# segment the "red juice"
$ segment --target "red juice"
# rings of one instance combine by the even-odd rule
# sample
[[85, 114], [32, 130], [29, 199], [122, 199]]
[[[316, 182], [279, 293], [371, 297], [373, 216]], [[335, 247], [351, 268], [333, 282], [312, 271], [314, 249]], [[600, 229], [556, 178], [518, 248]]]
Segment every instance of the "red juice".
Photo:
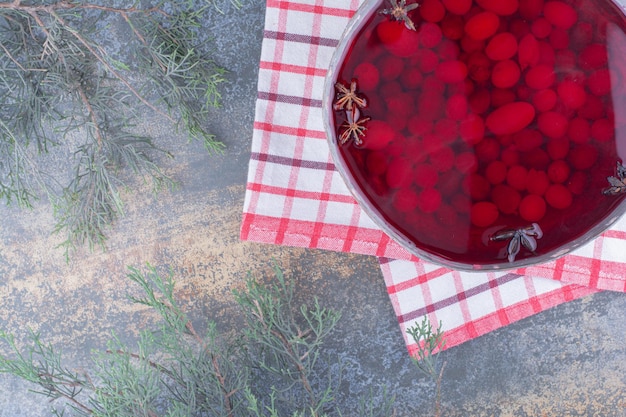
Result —
[[[550, 253], [567, 245], [607, 218], [623, 198], [626, 185], [607, 191], [611, 185], [606, 178], [625, 179], [617, 168], [624, 158], [626, 142], [620, 135], [626, 125], [626, 19], [611, 2], [592, 0], [482, 0], [441, 3], [435, 0], [407, 12], [415, 30], [383, 13], [374, 13], [356, 36], [341, 67], [337, 82], [366, 101], [359, 104], [340, 102], [342, 91], [337, 90], [334, 117], [341, 155], [362, 191], [390, 225], [414, 242], [421, 249], [443, 258], [472, 265], [506, 263], [512, 238], [522, 245], [509, 261]], [[529, 230], [535, 223], [543, 232], [535, 236], [536, 249], [510, 230]], [[379, 8], [390, 10], [387, 2]]]

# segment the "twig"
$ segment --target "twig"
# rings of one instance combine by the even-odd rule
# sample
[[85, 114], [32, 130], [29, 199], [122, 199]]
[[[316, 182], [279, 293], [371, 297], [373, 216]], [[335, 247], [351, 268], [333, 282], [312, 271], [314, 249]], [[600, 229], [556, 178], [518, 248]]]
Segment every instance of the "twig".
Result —
[[[121, 82], [125, 85], [132, 94], [144, 104], [152, 110], [163, 116], [173, 123], [177, 123], [170, 115], [155, 107], [132, 86], [129, 81], [116, 71], [89, 43], [77, 30], [68, 30], [99, 62], [103, 65]], [[54, 9], [48, 12], [64, 26], [70, 29], [71, 27]]]
[[[48, 386], [47, 388], [52, 391], [56, 393], [72, 403], [90, 414], [93, 414], [93, 410], [71, 396], [59, 390], [53, 386], [52, 387]], [[37, 377], [41, 378], [45, 377], [57, 379], [59, 378], [55, 376], [47, 373], [39, 373]], [[71, 385], [68, 386], [76, 386], [79, 384]], [[65, 382], [63, 385], [67, 385]]]

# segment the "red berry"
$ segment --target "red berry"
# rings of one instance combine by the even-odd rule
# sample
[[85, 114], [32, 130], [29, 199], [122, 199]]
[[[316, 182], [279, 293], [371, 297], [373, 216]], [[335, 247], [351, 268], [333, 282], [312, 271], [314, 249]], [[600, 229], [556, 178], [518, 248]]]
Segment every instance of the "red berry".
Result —
[[550, 184], [549, 180], [548, 175], [545, 171], [532, 169], [528, 171], [527, 180], [527, 191], [531, 194], [535, 194], [541, 196], [545, 193]]
[[419, 8], [421, 16], [425, 21], [434, 23], [439, 22], [443, 19], [446, 13], [446, 10], [443, 4], [438, 0], [424, 0]]
[[568, 128], [568, 122], [567, 118], [563, 115], [554, 111], [547, 111], [539, 114], [537, 118], [537, 126], [540, 131], [546, 136], [550, 138], [559, 138], [565, 136]]
[[527, 183], [528, 171], [525, 167], [520, 165], [516, 165], [509, 168], [507, 175], [507, 184], [516, 189], [521, 191], [527, 189]]
[[529, 194], [521, 200], [519, 207], [519, 211], [520, 215], [525, 221], [530, 222], [536, 222], [542, 219], [546, 212], [546, 205], [545, 201], [541, 196], [534, 194]]
[[580, 53], [578, 58], [580, 67], [586, 70], [598, 69], [603, 67], [607, 65], [608, 61], [608, 56], [606, 46], [603, 44], [595, 43], [586, 46]]
[[532, 98], [532, 102], [534, 106], [538, 112], [545, 112], [553, 109], [557, 102], [557, 94], [554, 90], [550, 89], [545, 89], [537, 91]]
[[446, 112], [449, 118], [456, 120], [460, 120], [466, 116], [468, 109], [468, 102], [467, 97], [463, 94], [457, 94], [450, 97], [446, 103]]
[[419, 36], [417, 32], [407, 28], [403, 23], [391, 20], [385, 20], [377, 25], [377, 33], [379, 38], [391, 53], [400, 57], [409, 57], [415, 55], [419, 49]]
[[409, 188], [400, 188], [394, 195], [392, 200], [392, 204], [394, 208], [400, 212], [409, 212], [414, 210], [418, 205], [418, 196], [416, 192]]
[[427, 164], [420, 164], [415, 167], [414, 172], [414, 180], [417, 185], [422, 188], [427, 188], [434, 187], [437, 183], [439, 177], [438, 170], [433, 165]]
[[506, 16], [512, 15], [518, 10], [519, 6], [519, 0], [476, 0], [476, 3], [484, 9], [491, 11], [499, 15]]
[[501, 184], [495, 186], [492, 191], [491, 195], [491, 199], [496, 205], [500, 212], [507, 214], [512, 214], [517, 210], [521, 200], [521, 195], [518, 191], [511, 187], [506, 185]]
[[600, 69], [589, 75], [587, 79], [587, 86], [589, 90], [593, 94], [597, 96], [602, 96], [610, 93], [611, 89], [611, 79], [610, 75], [609, 70], [605, 69]]
[[570, 168], [567, 162], [561, 159], [560, 160], [556, 160], [551, 163], [548, 168], [548, 177], [552, 183], [564, 183], [568, 178], [570, 174]]
[[519, 40], [518, 51], [518, 59], [520, 66], [523, 70], [530, 66], [534, 66], [538, 64], [540, 56], [540, 52], [539, 43], [533, 34], [527, 34]]
[[492, 83], [495, 87], [504, 89], [509, 88], [515, 85], [519, 81], [521, 74], [519, 66], [512, 60], [507, 59], [497, 62], [493, 69], [491, 79]]
[[419, 35], [420, 43], [423, 47], [432, 49], [440, 43], [443, 35], [441, 29], [437, 24], [429, 22], [423, 22], [420, 26], [419, 31]]
[[503, 135], [516, 133], [528, 126], [532, 122], [535, 117], [535, 110], [533, 106], [526, 102], [513, 102], [499, 107], [487, 116], [486, 123], [487, 128], [496, 135]]
[[572, 193], [562, 184], [554, 184], [549, 186], [545, 194], [545, 198], [548, 204], [553, 207], [557, 209], [565, 209], [572, 205], [573, 200]]
[[499, 160], [490, 163], [487, 167], [485, 172], [485, 176], [488, 181], [492, 184], [499, 184], [505, 181], [507, 173], [507, 167], [505, 163]]
[[442, 148], [430, 154], [430, 162], [436, 166], [440, 172], [445, 172], [449, 170], [454, 166], [455, 158], [454, 151], [449, 147], [442, 147]]
[[417, 205], [420, 210], [426, 213], [433, 213], [438, 209], [441, 204], [441, 194], [435, 188], [429, 188], [422, 191], [418, 196], [418, 200]]
[[607, 118], [602, 118], [594, 121], [591, 126], [591, 136], [598, 141], [603, 142], [607, 142], [614, 138], [615, 132], [614, 123]]
[[380, 22], [376, 28], [376, 32], [381, 42], [386, 45], [391, 44], [399, 40], [403, 31], [402, 27], [403, 25], [398, 22], [386, 19]]
[[570, 120], [569, 122], [567, 135], [570, 140], [575, 143], [585, 143], [589, 140], [591, 132], [590, 123], [585, 119], [578, 117]]
[[439, 58], [435, 52], [429, 49], [422, 49], [417, 52], [415, 64], [421, 70], [423, 74], [427, 74], [433, 72], [437, 66], [439, 62]]
[[500, 19], [496, 14], [490, 11], [483, 12], [480, 12], [469, 18], [465, 24], [465, 33], [472, 38], [478, 40], [483, 40], [488, 38], [495, 34], [500, 24]]
[[577, 83], [573, 81], [566, 80], [557, 85], [557, 90], [559, 97], [561, 101], [567, 108], [572, 109], [578, 109], [584, 105], [587, 97], [587, 95], [583, 87]]
[[491, 59], [497, 61], [510, 59], [515, 55], [518, 49], [518, 42], [514, 35], [508, 32], [505, 32], [494, 35], [488, 43], [485, 49], [485, 54]]
[[573, 7], [566, 3], [561, 1], [549, 1], [544, 4], [543, 13], [545, 18], [553, 25], [558, 28], [564, 29], [568, 29], [574, 25], [578, 21], [578, 16], [576, 11]]
[[369, 62], [363, 62], [356, 67], [354, 71], [354, 76], [358, 81], [358, 86], [361, 90], [366, 91], [370, 91], [374, 90], [377, 86], [379, 82], [380, 77], [378, 68], [373, 64]]
[[463, 15], [467, 13], [471, 9], [472, 5], [472, 0], [442, 0], [443, 3], [447, 10], [451, 13], [459, 15]]
[[390, 163], [387, 170], [385, 179], [387, 184], [390, 188], [398, 188], [407, 187], [411, 184], [412, 180], [412, 167], [411, 163], [407, 159], [401, 158], [394, 158]]
[[445, 83], [451, 84], [461, 82], [466, 78], [468, 71], [466, 64], [464, 62], [456, 60], [449, 61], [441, 62], [435, 69], [435, 74], [437, 78]]
[[525, 81], [527, 85], [531, 88], [538, 90], [542, 90], [551, 87], [554, 83], [556, 78], [553, 67], [543, 64], [539, 64], [527, 70], [525, 77]]
[[552, 30], [552, 25], [547, 19], [543, 17], [539, 17], [532, 22], [531, 27], [531, 31], [534, 36], [539, 39], [543, 39], [547, 38], [550, 34]]
[[384, 148], [393, 140], [396, 135], [396, 132], [394, 128], [386, 122], [381, 120], [370, 120], [367, 124], [366, 136], [364, 138], [362, 147], [366, 149], [379, 150]]
[[422, 85], [423, 77], [422, 72], [418, 69], [420, 68], [413, 67], [409, 68], [405, 68], [400, 76], [400, 80], [403, 86], [407, 89], [415, 89]]
[[499, 213], [497, 206], [491, 202], [484, 201], [473, 204], [471, 208], [470, 217], [472, 224], [477, 227], [486, 227], [492, 225], [498, 219]]
[[392, 55], [385, 55], [379, 62], [378, 69], [379, 67], [380, 75], [381, 79], [385, 81], [395, 80], [403, 72], [404, 68], [404, 60], [396, 56]]

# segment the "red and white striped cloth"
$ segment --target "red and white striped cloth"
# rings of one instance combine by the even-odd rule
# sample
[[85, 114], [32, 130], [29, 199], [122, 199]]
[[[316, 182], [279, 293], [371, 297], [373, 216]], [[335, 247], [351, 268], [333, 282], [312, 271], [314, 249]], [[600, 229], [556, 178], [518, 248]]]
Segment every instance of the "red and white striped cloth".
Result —
[[626, 219], [622, 220], [602, 236], [571, 254], [549, 263], [508, 272], [473, 273], [448, 270], [413, 257], [381, 231], [358, 206], [334, 167], [327, 144], [322, 121], [322, 99], [324, 80], [332, 55], [346, 25], [363, 0], [267, 0], [264, 35], [260, 63], [256, 111], [241, 234], [243, 240], [365, 254], [378, 256], [389, 295], [410, 353], [415, 347], [404, 331], [426, 315], [432, 323], [442, 322], [448, 348], [559, 304], [602, 290], [626, 291]]

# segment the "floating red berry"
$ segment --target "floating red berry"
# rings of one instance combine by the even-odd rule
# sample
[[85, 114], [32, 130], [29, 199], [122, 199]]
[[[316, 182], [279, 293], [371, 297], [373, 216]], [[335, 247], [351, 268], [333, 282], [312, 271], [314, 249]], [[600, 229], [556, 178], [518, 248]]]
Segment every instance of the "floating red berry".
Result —
[[577, 11], [570, 5], [561, 1], [549, 1], [544, 4], [543, 13], [546, 19], [553, 25], [558, 28], [565, 29], [569, 29], [575, 24], [578, 19]]
[[491, 202], [484, 201], [476, 203], [471, 207], [470, 217], [472, 224], [478, 227], [487, 227], [493, 224], [498, 219], [499, 213], [497, 206]]
[[519, 207], [519, 211], [520, 215], [525, 221], [532, 222], [537, 222], [541, 220], [545, 215], [547, 209], [545, 200], [541, 196], [534, 194], [529, 194], [520, 201]]
[[438, 0], [425, 0], [421, 3], [421, 7], [418, 9], [420, 13], [422, 18], [426, 21], [435, 23], [442, 21], [446, 13], [446, 10], [443, 4]]
[[472, 38], [478, 40], [484, 40], [495, 34], [500, 24], [500, 19], [495, 13], [488, 11], [477, 14], [469, 18], [465, 25], [465, 33]]
[[516, 53], [518, 49], [518, 43], [516, 37], [509, 32], [502, 32], [492, 37], [485, 47], [485, 54], [491, 59], [495, 61], [506, 60], [512, 58]]
[[572, 195], [568, 188], [561, 184], [554, 184], [549, 186], [545, 194], [545, 198], [547, 203], [551, 206], [557, 209], [563, 210], [571, 206], [573, 199]]
[[569, 178], [570, 172], [570, 168], [568, 163], [563, 160], [555, 160], [549, 165], [548, 170], [548, 177], [552, 183], [563, 183]]
[[502, 106], [495, 110], [487, 116], [486, 125], [489, 130], [495, 134], [512, 134], [518, 132], [526, 127], [532, 122], [535, 117], [535, 110], [533, 106], [526, 102], [513, 102]]
[[433, 213], [438, 209], [441, 204], [441, 197], [440, 192], [433, 188], [429, 188], [422, 191], [418, 196], [418, 201], [417, 205], [420, 210], [426, 213]]

